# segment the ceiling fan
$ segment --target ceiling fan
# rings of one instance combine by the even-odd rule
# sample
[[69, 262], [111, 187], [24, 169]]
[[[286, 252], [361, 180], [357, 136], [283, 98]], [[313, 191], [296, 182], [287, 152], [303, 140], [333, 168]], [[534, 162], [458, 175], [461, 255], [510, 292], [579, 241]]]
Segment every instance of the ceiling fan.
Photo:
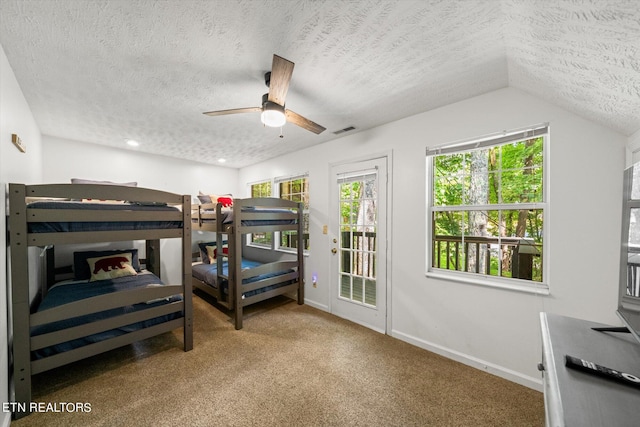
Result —
[[282, 127], [287, 121], [315, 133], [320, 135], [326, 128], [288, 109], [285, 109], [285, 100], [295, 63], [274, 54], [271, 71], [265, 74], [265, 82], [270, 91], [262, 96], [262, 107], [252, 107], [204, 112], [205, 115], [213, 116], [233, 114], [253, 112], [261, 112], [261, 120], [264, 125], [272, 127]]

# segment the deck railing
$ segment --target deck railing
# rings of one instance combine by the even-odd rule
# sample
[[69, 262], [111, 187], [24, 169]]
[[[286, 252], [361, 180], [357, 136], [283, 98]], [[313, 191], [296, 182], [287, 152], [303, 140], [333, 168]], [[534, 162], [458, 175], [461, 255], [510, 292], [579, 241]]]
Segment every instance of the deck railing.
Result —
[[[297, 236], [297, 232], [293, 231], [294, 232], [285, 232], [281, 233], [280, 242], [280, 247], [287, 248], [297, 249], [298, 243]], [[306, 251], [309, 247], [309, 233], [303, 233], [303, 244]]]
[[627, 271], [627, 289], [626, 291], [627, 295], [635, 297], [640, 297], [640, 246], [629, 244], [628, 248]]
[[[432, 242], [432, 267], [490, 275], [498, 275], [530, 280], [541, 277], [542, 263], [534, 263], [534, 257], [540, 257], [542, 245], [534, 243], [531, 239], [512, 237], [502, 237], [458, 236], [436, 235]], [[499, 274], [496, 268], [496, 264], [501, 269]], [[502, 252], [498, 251], [501, 246]], [[492, 268], [492, 257], [494, 261]]]
[[369, 278], [376, 278], [376, 262], [377, 236], [377, 232], [359, 231], [342, 231], [341, 234], [342, 271], [348, 273]]

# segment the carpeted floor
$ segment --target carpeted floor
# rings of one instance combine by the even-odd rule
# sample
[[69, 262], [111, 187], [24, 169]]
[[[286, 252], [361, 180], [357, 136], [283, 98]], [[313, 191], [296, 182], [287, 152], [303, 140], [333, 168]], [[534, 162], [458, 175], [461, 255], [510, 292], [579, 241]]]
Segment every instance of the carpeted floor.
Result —
[[194, 350], [182, 352], [182, 331], [178, 330], [35, 376], [32, 401], [47, 404], [77, 402], [90, 405], [90, 412], [51, 412], [35, 413], [11, 423], [14, 427], [37, 426], [419, 426], [544, 426], [543, 395], [538, 392], [453, 361], [307, 306], [283, 298], [248, 308], [243, 329], [237, 332], [226, 314], [211, 306], [204, 298], [196, 296], [194, 300], [195, 321]]

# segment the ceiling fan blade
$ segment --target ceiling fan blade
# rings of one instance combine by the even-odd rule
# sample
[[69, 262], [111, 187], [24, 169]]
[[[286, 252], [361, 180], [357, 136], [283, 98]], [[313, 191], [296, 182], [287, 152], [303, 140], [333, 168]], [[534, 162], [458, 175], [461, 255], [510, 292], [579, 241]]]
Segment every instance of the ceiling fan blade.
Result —
[[294, 67], [294, 63], [274, 54], [270, 79], [268, 100], [283, 106], [285, 105], [285, 98], [288, 90]]
[[288, 109], [284, 111], [287, 121], [292, 123], [303, 128], [312, 132], [318, 134], [322, 133], [326, 128]]
[[225, 115], [242, 113], [257, 112], [262, 110], [262, 108], [260, 107], [246, 107], [248, 108], [243, 108], [223, 110], [204, 112], [203, 114], [211, 116], [214, 116]]

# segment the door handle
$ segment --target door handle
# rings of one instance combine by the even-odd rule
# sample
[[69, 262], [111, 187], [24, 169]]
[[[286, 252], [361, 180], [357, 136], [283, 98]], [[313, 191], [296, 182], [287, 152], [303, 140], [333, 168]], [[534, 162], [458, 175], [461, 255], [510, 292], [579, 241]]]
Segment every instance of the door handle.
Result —
[[337, 248], [332, 248], [331, 251], [332, 254], [336, 254], [337, 252]]

